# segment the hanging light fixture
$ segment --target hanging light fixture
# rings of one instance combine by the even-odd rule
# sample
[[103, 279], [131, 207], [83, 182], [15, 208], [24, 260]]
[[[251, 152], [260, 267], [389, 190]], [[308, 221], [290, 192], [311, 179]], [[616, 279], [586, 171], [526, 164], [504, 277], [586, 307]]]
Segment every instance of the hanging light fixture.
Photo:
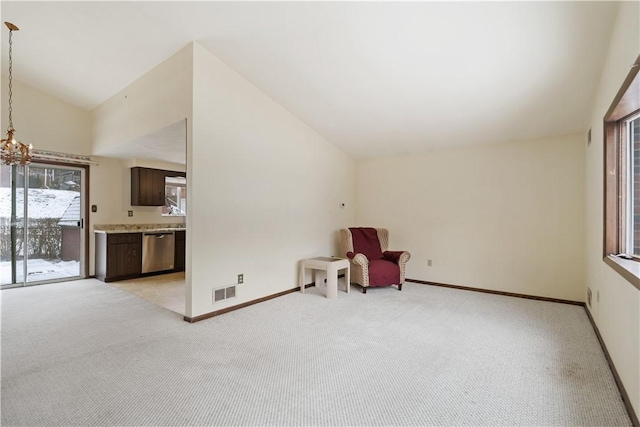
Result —
[[9, 105], [8, 113], [9, 121], [9, 125], [7, 129], [7, 138], [1, 140], [0, 150], [1, 152], [1, 162], [6, 165], [26, 165], [30, 163], [32, 158], [32, 144], [26, 145], [15, 139], [14, 135], [16, 131], [13, 127], [12, 118], [12, 33], [20, 28], [9, 22], [4, 22], [9, 29], [9, 89], [8, 93]]

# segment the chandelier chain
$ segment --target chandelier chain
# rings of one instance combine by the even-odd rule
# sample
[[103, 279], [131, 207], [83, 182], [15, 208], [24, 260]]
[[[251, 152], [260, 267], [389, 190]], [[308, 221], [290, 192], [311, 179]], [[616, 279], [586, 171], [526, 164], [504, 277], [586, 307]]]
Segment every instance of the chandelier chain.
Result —
[[13, 31], [20, 29], [10, 22], [4, 22], [9, 30], [9, 62], [8, 91], [8, 113], [9, 125], [6, 131], [7, 135], [6, 138], [1, 140], [0, 145], [0, 163], [11, 166], [16, 165], [24, 166], [30, 163], [32, 159], [32, 145], [23, 143], [15, 138], [15, 129], [13, 128], [12, 113], [13, 79], [12, 81], [13, 59], [12, 53], [13, 37]]
[[9, 32], [9, 86], [8, 97], [9, 107], [8, 111], [9, 123], [9, 129], [13, 130], [12, 115], [12, 35], [13, 31], [11, 29]]

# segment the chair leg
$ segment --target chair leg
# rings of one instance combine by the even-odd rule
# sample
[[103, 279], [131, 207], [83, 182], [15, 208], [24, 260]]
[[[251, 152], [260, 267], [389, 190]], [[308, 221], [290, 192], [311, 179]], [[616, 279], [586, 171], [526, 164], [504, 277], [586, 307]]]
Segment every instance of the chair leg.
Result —
[[398, 286], [398, 290], [401, 291], [402, 289], [402, 284], [399, 284]]
[[364, 287], [362, 287], [362, 291], [365, 295], [367, 292], [367, 287], [362, 286]]

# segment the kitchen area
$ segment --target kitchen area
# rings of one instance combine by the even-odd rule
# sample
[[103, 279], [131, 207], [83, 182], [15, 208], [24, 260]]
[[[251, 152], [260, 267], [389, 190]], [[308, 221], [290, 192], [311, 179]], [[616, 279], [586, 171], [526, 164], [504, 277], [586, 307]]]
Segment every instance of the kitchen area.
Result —
[[184, 221], [186, 213], [186, 173], [182, 171], [134, 166], [129, 168], [130, 182], [130, 209], [127, 217], [132, 217], [135, 209], [157, 212], [158, 219], [173, 222], [103, 224], [93, 224], [95, 246], [95, 277], [99, 280], [180, 314], [184, 315], [185, 281], [185, 252], [186, 230]]

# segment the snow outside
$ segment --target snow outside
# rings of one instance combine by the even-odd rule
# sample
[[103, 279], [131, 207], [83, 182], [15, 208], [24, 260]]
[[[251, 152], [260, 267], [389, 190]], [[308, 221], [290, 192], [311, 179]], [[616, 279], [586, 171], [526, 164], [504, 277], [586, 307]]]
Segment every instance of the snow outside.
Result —
[[[65, 169], [33, 165], [29, 168], [29, 181], [27, 213], [28, 236], [26, 246], [24, 240], [24, 176], [23, 168], [17, 168], [15, 201], [16, 211], [15, 225], [16, 245], [16, 283], [22, 283], [24, 275], [24, 252], [27, 247], [27, 282], [45, 281], [79, 276], [80, 266], [80, 171], [75, 169]], [[11, 218], [12, 192], [10, 186], [10, 168], [2, 165], [2, 186], [0, 186], [0, 283], [4, 285], [12, 283], [11, 240]]]

